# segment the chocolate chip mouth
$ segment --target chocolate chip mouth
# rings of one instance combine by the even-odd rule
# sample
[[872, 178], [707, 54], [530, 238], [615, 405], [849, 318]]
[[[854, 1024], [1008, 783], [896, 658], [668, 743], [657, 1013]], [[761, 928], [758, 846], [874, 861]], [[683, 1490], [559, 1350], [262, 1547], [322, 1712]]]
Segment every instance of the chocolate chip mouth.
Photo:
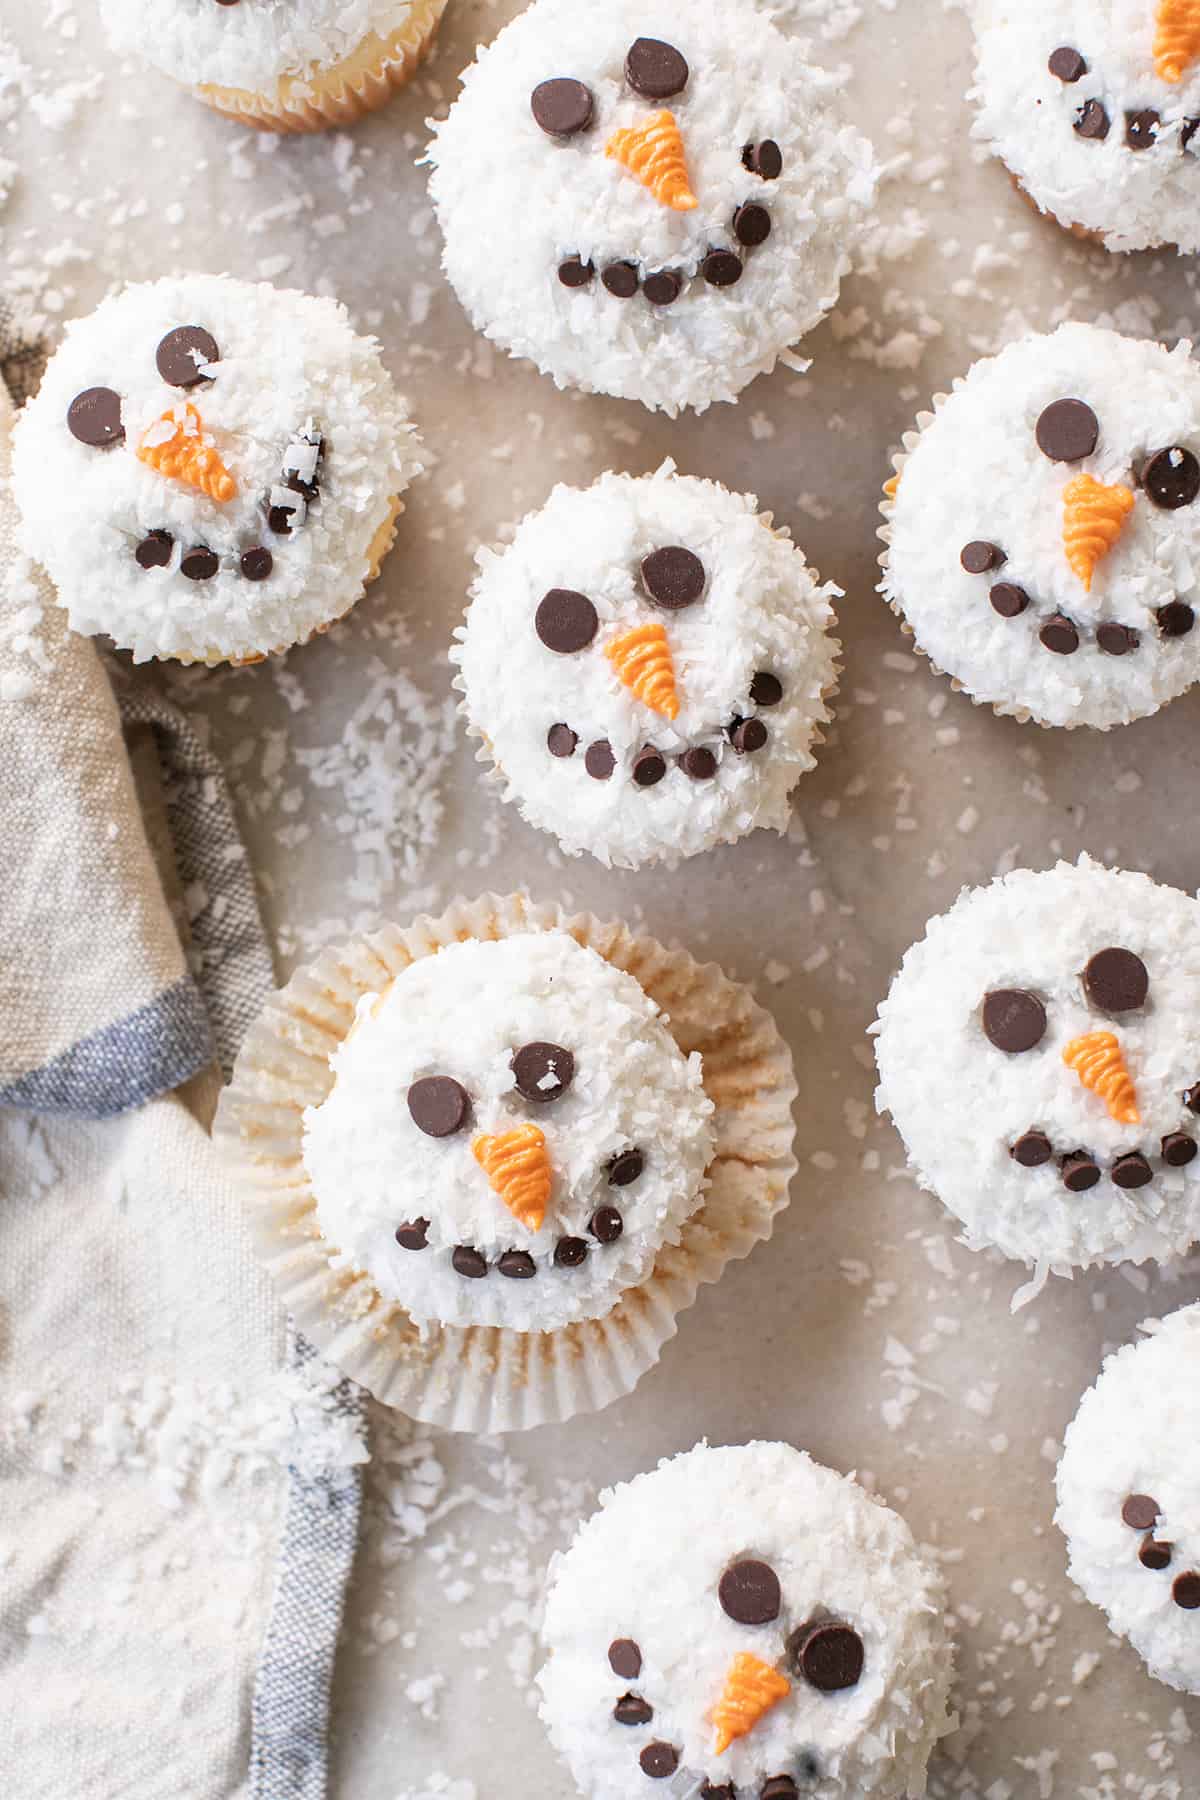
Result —
[[[1094, 623], [1056, 611], [1049, 614], [1038, 608], [1032, 595], [1023, 585], [1006, 579], [991, 581], [988, 591], [989, 604], [1000, 617], [1011, 620], [1030, 612], [1030, 626], [1036, 626], [1038, 643], [1052, 655], [1070, 656], [1090, 643], [1103, 655], [1120, 658], [1140, 650], [1144, 634], [1140, 629], [1110, 619]], [[986, 540], [972, 540], [963, 546], [958, 560], [968, 574], [991, 577], [1008, 560], [1003, 548]], [[1154, 617], [1160, 640], [1168, 641], [1189, 635], [1195, 623], [1195, 611], [1190, 604], [1177, 599], [1157, 608]]]
[[[1009, 1147], [1009, 1156], [1019, 1165], [1030, 1170], [1054, 1165], [1064, 1188], [1073, 1193], [1084, 1193], [1097, 1185], [1105, 1172], [1114, 1185], [1126, 1192], [1147, 1186], [1155, 1179], [1150, 1157], [1156, 1153], [1143, 1146], [1134, 1145], [1116, 1154], [1106, 1172], [1090, 1150], [1076, 1146], [1057, 1150], [1041, 1126], [1031, 1125]], [[1156, 1152], [1164, 1169], [1183, 1169], [1196, 1158], [1197, 1150], [1195, 1138], [1184, 1128], [1163, 1135]]]
[[[556, 273], [560, 284], [570, 289], [592, 287], [597, 279], [608, 294], [619, 300], [630, 300], [639, 294], [654, 312], [663, 312], [681, 298], [689, 288], [706, 287], [724, 291], [738, 284], [753, 253], [766, 244], [773, 230], [771, 211], [760, 200], [748, 199], [737, 205], [727, 228], [714, 233], [707, 245], [692, 258], [672, 267], [647, 267], [639, 257], [615, 257], [598, 266], [578, 253], [568, 253], [559, 260]], [[775, 147], [766, 144], [750, 148], [760, 153]], [[720, 241], [727, 236], [733, 243]], [[762, 180], [775, 178], [764, 174]]]
[[[655, 787], [666, 778], [684, 777], [700, 785], [714, 779], [728, 754], [740, 759], [762, 750], [770, 740], [768, 726], [756, 715], [735, 715], [719, 733], [713, 732], [677, 751], [664, 751], [648, 740], [630, 755], [626, 772], [633, 787], [644, 790]], [[594, 780], [607, 782], [619, 771], [618, 757], [607, 739], [597, 739], [584, 748], [584, 768]], [[548, 727], [546, 742], [550, 755], [559, 760], [572, 759], [581, 744], [580, 736], [568, 723], [559, 721]], [[759, 700], [763, 706], [776, 703], [770, 700]]]

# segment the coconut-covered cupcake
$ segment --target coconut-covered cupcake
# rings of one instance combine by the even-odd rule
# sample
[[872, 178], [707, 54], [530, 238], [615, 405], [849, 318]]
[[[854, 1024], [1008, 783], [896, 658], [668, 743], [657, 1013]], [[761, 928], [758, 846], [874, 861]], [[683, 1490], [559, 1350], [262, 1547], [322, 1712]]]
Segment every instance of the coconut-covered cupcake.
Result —
[[1200, 109], [1200, 14], [1190, 0], [989, 0], [975, 0], [969, 10], [976, 38], [975, 82], [970, 95], [979, 109], [973, 132], [1004, 162], [1021, 191], [1040, 209], [1066, 227], [1122, 252], [1172, 244], [1190, 252], [1200, 248], [1200, 199], [1197, 194]]
[[114, 50], [142, 59], [242, 125], [285, 132], [313, 131], [350, 122], [384, 103], [412, 75], [432, 45], [447, 0], [156, 0], [150, 22], [144, 0], [99, 0], [101, 16]]
[[747, 0], [714, 8], [702, 0], [613, 0], [599, 8], [573, 0], [535, 0], [465, 72], [463, 90], [431, 145], [431, 192], [445, 237], [444, 267], [474, 325], [514, 355], [530, 359], [559, 384], [632, 399], [669, 413], [729, 400], [831, 311], [876, 180], [869, 144], [837, 116], [826, 79], [806, 64], [799, 47]]
[[357, 336], [338, 302], [217, 276], [188, 276], [129, 287], [68, 328], [36, 395], [17, 420], [12, 473], [27, 552], [47, 568], [76, 631], [106, 634], [140, 660], [158, 656], [190, 661], [249, 661], [304, 640], [342, 616], [361, 595], [393, 541], [401, 495], [422, 466], [419, 442], [372, 339]]
[[1185, 1692], [1200, 1696], [1200, 1303], [1143, 1325], [1147, 1336], [1111, 1354], [1067, 1430], [1057, 1478], [1057, 1522], [1067, 1537], [1070, 1577], [1107, 1616], [1112, 1630], [1128, 1639], [1157, 1679]]
[[1073, 322], [1046, 336], [1031, 334], [973, 367], [905, 439], [884, 506], [882, 591], [929, 659], [977, 701], [1040, 725], [1108, 728], [1150, 714], [1192, 685], [1200, 674], [1200, 633], [1193, 630], [1200, 589], [1200, 372], [1186, 341], [1172, 348]]
[[1141, 874], [1111, 870], [1083, 858], [1046, 872], [1016, 871], [981, 889], [967, 890], [906, 954], [875, 1024], [879, 1111], [888, 1110], [904, 1140], [913, 1172], [962, 1221], [971, 1247], [997, 1246], [1005, 1255], [1060, 1273], [1097, 1264], [1181, 1255], [1200, 1234], [1200, 902]]
[[493, 764], [504, 793], [530, 822], [556, 835], [567, 852], [589, 851], [607, 864], [630, 868], [658, 860], [670, 863], [763, 826], [785, 830], [792, 787], [813, 764], [835, 677], [838, 646], [831, 634], [836, 586], [822, 584], [785, 533], [773, 527], [752, 496], [732, 494], [714, 482], [677, 476], [669, 463], [647, 478], [608, 473], [587, 490], [557, 487], [543, 507], [525, 519], [504, 551], [481, 550], [471, 604], [452, 653], [469, 728], [484, 741], [479, 759]]
[[900, 1518], [854, 1483], [785, 1444], [761, 1442], [726, 1448], [699, 1447], [603, 1494], [599, 1508], [553, 1565], [543, 1628], [549, 1657], [539, 1676], [544, 1720], [581, 1791], [595, 1800], [641, 1800], [657, 1790], [721, 1800], [892, 1800], [925, 1794], [925, 1768], [934, 1743], [954, 1726], [945, 1706], [953, 1666], [941, 1581]]

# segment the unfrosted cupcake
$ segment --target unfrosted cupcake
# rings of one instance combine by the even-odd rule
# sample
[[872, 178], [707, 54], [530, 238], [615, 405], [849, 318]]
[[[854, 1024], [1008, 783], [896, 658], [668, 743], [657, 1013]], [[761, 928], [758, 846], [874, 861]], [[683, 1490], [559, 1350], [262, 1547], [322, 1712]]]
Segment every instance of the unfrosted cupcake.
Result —
[[946, 1711], [953, 1653], [945, 1622], [943, 1583], [899, 1517], [856, 1485], [785, 1444], [761, 1442], [727, 1449], [701, 1446], [601, 1495], [600, 1508], [553, 1564], [543, 1626], [549, 1659], [539, 1675], [543, 1720], [582, 1792], [594, 1800], [641, 1800], [657, 1791], [716, 1800], [893, 1800], [926, 1793], [925, 1770], [932, 1747], [955, 1723]]
[[1200, 371], [1186, 340], [1173, 348], [1072, 322], [1045, 336], [1030, 334], [973, 367], [906, 438], [885, 491], [881, 590], [929, 659], [975, 699], [1002, 713], [1052, 726], [1109, 728], [1151, 714], [1200, 677], [1200, 633], [1193, 630], [1200, 597]]
[[1188, 252], [1200, 248], [1200, 198], [1197, 193], [1200, 110], [1200, 14], [1190, 0], [974, 0], [969, 8], [976, 39], [975, 81], [970, 96], [979, 108], [973, 131], [1005, 164], [1019, 188], [1040, 209], [1066, 227], [1120, 252], [1173, 244]]
[[930, 921], [924, 938], [907, 952], [874, 1028], [879, 1072], [878, 1109], [890, 1111], [917, 1178], [962, 1221], [969, 1246], [992, 1246], [1045, 1272], [1182, 1255], [1200, 1234], [1200, 902], [1138, 873], [1111, 870], [1084, 858], [1041, 873], [1020, 869], [981, 889], [964, 891], [949, 912]]
[[647, 478], [607, 473], [587, 490], [557, 487], [543, 507], [523, 521], [505, 550], [479, 552], [480, 573], [453, 654], [469, 729], [483, 740], [480, 759], [493, 765], [504, 792], [530, 822], [553, 833], [569, 853], [588, 852], [619, 868], [674, 861], [763, 827], [786, 829], [795, 782], [813, 765], [837, 669], [832, 602], [841, 590], [820, 582], [799, 551], [750, 496], [734, 494], [715, 483], [677, 475], [669, 463]]
[[837, 116], [828, 80], [805, 63], [801, 50], [748, 0], [712, 7], [703, 0], [611, 0], [601, 8], [567, 0], [537, 0], [480, 54], [431, 147], [431, 192], [445, 238], [444, 267], [474, 325], [514, 355], [530, 359], [560, 385], [635, 399], [669, 413], [731, 399], [817, 324], [832, 308], [877, 177], [868, 142]]
[[283, 132], [305, 132], [343, 125], [380, 106], [409, 79], [432, 45], [447, 0], [157, 0], [150, 20], [144, 0], [100, 0], [100, 12], [114, 50], [146, 61], [240, 124]]
[[422, 467], [420, 444], [372, 339], [357, 336], [338, 302], [218, 276], [195, 275], [130, 286], [69, 329], [14, 431], [13, 479], [27, 553], [45, 566], [77, 632], [106, 634], [140, 660], [156, 656], [203, 662], [252, 661], [321, 632], [353, 606], [391, 546], [402, 493]]
[[1128, 1639], [1156, 1678], [1184, 1692], [1200, 1696], [1200, 1304], [1193, 1304], [1141, 1327], [1148, 1335], [1109, 1356], [1096, 1383], [1084, 1396], [1066, 1435], [1057, 1477], [1058, 1505], [1056, 1521], [1067, 1537], [1070, 1575], [1091, 1602], [1103, 1609], [1113, 1631]]

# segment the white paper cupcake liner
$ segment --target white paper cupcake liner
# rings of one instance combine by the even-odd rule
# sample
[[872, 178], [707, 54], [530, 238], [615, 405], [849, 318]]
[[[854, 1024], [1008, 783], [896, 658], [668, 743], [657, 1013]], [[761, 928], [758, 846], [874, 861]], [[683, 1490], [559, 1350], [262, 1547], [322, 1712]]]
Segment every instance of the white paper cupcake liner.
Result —
[[[726, 1266], [769, 1237], [796, 1170], [792, 1105], [798, 1092], [790, 1052], [770, 1014], [720, 969], [613, 924], [514, 896], [456, 901], [437, 918], [425, 917], [327, 951], [292, 977], [253, 1024], [217, 1113], [213, 1136], [244, 1197], [253, 1238], [295, 1322], [333, 1362], [382, 1401], [415, 1419], [451, 1430], [486, 1433], [526, 1428], [601, 1409], [632, 1390], [677, 1330], [677, 1317]], [[333, 1084], [330, 1056], [351, 1029], [360, 997], [383, 990], [410, 963], [455, 942], [559, 928], [635, 977], [660, 1008], [681, 1051], [702, 1054], [704, 1088], [714, 1104], [715, 1145], [703, 1205], [683, 1227], [680, 1244], [662, 1248], [651, 1275], [603, 1317], [547, 1332], [523, 1333], [500, 1327], [418, 1327], [398, 1304], [384, 1300], [366, 1274], [333, 1267], [334, 1249], [322, 1238], [302, 1153], [303, 1110], [324, 1100]]]

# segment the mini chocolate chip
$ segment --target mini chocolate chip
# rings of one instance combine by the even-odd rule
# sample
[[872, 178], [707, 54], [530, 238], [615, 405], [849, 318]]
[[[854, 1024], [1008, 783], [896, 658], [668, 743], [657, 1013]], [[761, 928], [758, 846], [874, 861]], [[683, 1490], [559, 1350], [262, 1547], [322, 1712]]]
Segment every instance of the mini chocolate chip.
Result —
[[535, 1041], [519, 1048], [512, 1057], [511, 1066], [518, 1091], [530, 1102], [545, 1103], [558, 1099], [569, 1087], [575, 1076], [575, 1058], [570, 1050], [554, 1043]]
[[783, 157], [779, 146], [774, 140], [766, 139], [757, 144], [748, 144], [743, 148], [742, 160], [745, 167], [765, 180], [777, 180], [783, 172]]
[[683, 278], [679, 270], [667, 269], [648, 274], [643, 283], [643, 292], [647, 300], [654, 305], [662, 307], [673, 304], [682, 292]]
[[1079, 648], [1079, 637], [1077, 629], [1071, 620], [1061, 614], [1056, 614], [1046, 621], [1039, 632], [1039, 640], [1046, 649], [1058, 655], [1072, 655]]
[[1077, 1151], [1064, 1156], [1060, 1166], [1063, 1185], [1071, 1192], [1081, 1192], [1088, 1191], [1097, 1184], [1100, 1178], [1100, 1169], [1094, 1160], [1085, 1151]]
[[488, 1274], [488, 1265], [485, 1257], [474, 1246], [460, 1245], [454, 1249], [452, 1256], [452, 1265], [456, 1272], [468, 1279], [482, 1279]]
[[1087, 72], [1087, 63], [1078, 50], [1067, 46], [1060, 46], [1053, 51], [1048, 60], [1048, 71], [1065, 84], [1074, 84]]
[[1035, 1167], [1043, 1165], [1052, 1158], [1052, 1144], [1044, 1132], [1033, 1130], [1025, 1133], [1012, 1144], [1010, 1154], [1017, 1163], [1025, 1167]]
[[266, 547], [255, 546], [242, 553], [240, 564], [242, 575], [250, 581], [257, 582], [264, 580], [271, 574], [273, 567], [273, 555]]
[[1137, 649], [1140, 644], [1140, 636], [1135, 630], [1117, 622], [1107, 621], [1100, 624], [1097, 630], [1097, 645], [1103, 653], [1113, 656], [1123, 656]]
[[610, 1645], [608, 1651], [608, 1659], [611, 1669], [622, 1679], [632, 1681], [637, 1679], [642, 1669], [642, 1656], [639, 1645], [633, 1639], [615, 1639]]
[[629, 48], [625, 63], [625, 76], [630, 87], [643, 98], [663, 100], [678, 94], [686, 87], [689, 77], [688, 62], [672, 44], [659, 40], [640, 36]]
[[616, 766], [616, 760], [610, 744], [605, 740], [597, 740], [589, 746], [585, 754], [585, 767], [588, 775], [597, 780], [605, 781], [611, 778]]
[[1194, 501], [1200, 491], [1200, 460], [1189, 450], [1179, 445], [1158, 450], [1149, 460], [1141, 472], [1141, 484], [1152, 504], [1164, 510], [1176, 510]]
[[431, 1076], [419, 1079], [410, 1085], [407, 1094], [408, 1110], [415, 1125], [426, 1135], [439, 1139], [454, 1135], [463, 1128], [470, 1114], [470, 1099], [465, 1087], [449, 1076]]
[[198, 363], [210, 364], [219, 360], [219, 351], [215, 338], [202, 327], [191, 325], [174, 328], [161, 339], [155, 353], [156, 366], [162, 379], [170, 385], [183, 389], [194, 387], [209, 379], [199, 371]]
[[1197, 1147], [1194, 1139], [1181, 1131], [1165, 1135], [1161, 1141], [1161, 1154], [1164, 1162], [1170, 1167], [1183, 1167], [1193, 1161], [1197, 1153]]
[[523, 1250], [507, 1250], [500, 1256], [496, 1265], [500, 1275], [509, 1279], [524, 1280], [533, 1278], [536, 1274], [536, 1265], [532, 1256]]
[[634, 757], [631, 770], [632, 779], [635, 785], [643, 788], [655, 785], [666, 775], [666, 761], [660, 752], [651, 745], [645, 745]]
[[799, 1792], [796, 1782], [790, 1775], [782, 1774], [770, 1778], [763, 1784], [760, 1790], [759, 1800], [799, 1800]]
[[1124, 1523], [1131, 1528], [1143, 1532], [1150, 1531], [1156, 1523], [1161, 1510], [1156, 1499], [1146, 1494], [1131, 1494], [1123, 1501], [1121, 1517]]
[[1178, 638], [1188, 635], [1193, 628], [1195, 616], [1191, 606], [1181, 601], [1174, 601], [1158, 609], [1156, 613], [1156, 621], [1162, 636], [1169, 638]]
[[592, 122], [594, 107], [591, 91], [581, 81], [570, 78], [552, 78], [539, 83], [531, 93], [530, 106], [535, 121], [545, 134], [558, 138], [567, 138], [585, 130]]
[[1119, 947], [1110, 947], [1093, 954], [1083, 972], [1083, 980], [1089, 996], [1094, 1005], [1107, 1012], [1118, 1013], [1136, 1010], [1144, 1004], [1148, 994], [1149, 978], [1145, 964], [1132, 951]]
[[1180, 143], [1181, 150], [1186, 150], [1200, 127], [1200, 117], [1185, 117], [1181, 130]]
[[729, 740], [738, 754], [752, 754], [763, 748], [767, 743], [769, 735], [767, 726], [760, 719], [752, 718], [734, 721], [728, 729]]
[[1038, 417], [1035, 436], [1038, 446], [1050, 460], [1069, 463], [1084, 459], [1095, 450], [1099, 434], [1099, 425], [1096, 415], [1086, 403], [1076, 398], [1063, 398], [1049, 404]]
[[963, 547], [960, 553], [960, 564], [967, 573], [977, 574], [984, 573], [1002, 566], [1007, 559], [1002, 549], [995, 544], [984, 540], [972, 540]]
[[742, 261], [734, 252], [724, 248], [711, 248], [700, 263], [700, 273], [709, 284], [718, 287], [727, 287], [736, 284], [741, 278], [743, 271]]
[[557, 723], [551, 726], [547, 734], [547, 745], [551, 755], [557, 758], [568, 758], [573, 755], [578, 743], [578, 736], [564, 723]]
[[715, 776], [718, 765], [717, 758], [712, 750], [704, 746], [695, 746], [681, 754], [679, 761], [684, 773], [694, 780], [708, 780]]
[[1142, 1541], [1138, 1552], [1139, 1562], [1148, 1569], [1159, 1571], [1166, 1569], [1170, 1564], [1172, 1559], [1173, 1545], [1156, 1539], [1149, 1533]]
[[630, 1727], [648, 1724], [653, 1718], [653, 1708], [641, 1697], [630, 1692], [619, 1698], [613, 1708], [612, 1716], [617, 1723]]
[[661, 1741], [655, 1741], [642, 1750], [639, 1760], [641, 1768], [646, 1775], [654, 1779], [665, 1779], [674, 1774], [679, 1764], [679, 1750]]
[[1152, 147], [1156, 141], [1158, 127], [1160, 123], [1160, 114], [1156, 111], [1147, 109], [1125, 112], [1125, 143], [1131, 150], [1138, 151]]
[[1189, 1571], [1175, 1577], [1172, 1589], [1172, 1597], [1176, 1605], [1186, 1610], [1194, 1610], [1200, 1607], [1200, 1573]]
[[643, 558], [640, 566], [642, 583], [649, 597], [660, 608], [673, 611], [692, 605], [702, 597], [705, 586], [705, 567], [696, 554], [681, 546], [667, 546], [655, 550]]
[[395, 1240], [401, 1247], [411, 1251], [419, 1251], [426, 1248], [428, 1242], [429, 1220], [422, 1218], [402, 1222], [394, 1231]]
[[138, 545], [135, 551], [135, 558], [140, 568], [164, 567], [169, 565], [173, 551], [173, 538], [166, 530], [152, 530]]
[[1117, 1186], [1123, 1189], [1135, 1189], [1147, 1185], [1152, 1179], [1152, 1172], [1149, 1162], [1140, 1152], [1130, 1152], [1117, 1158], [1112, 1167], [1111, 1173], [1112, 1179]]
[[725, 1614], [739, 1624], [759, 1625], [771, 1622], [778, 1617], [781, 1607], [781, 1590], [778, 1577], [768, 1564], [758, 1559], [748, 1558], [733, 1563], [722, 1574], [718, 1588], [719, 1603]]
[[1192, 1112], [1200, 1114], [1200, 1082], [1185, 1091], [1182, 1097], [1184, 1105]]
[[1025, 990], [1002, 989], [989, 992], [983, 997], [982, 1022], [984, 1033], [995, 1047], [1010, 1054], [1019, 1054], [1034, 1048], [1044, 1035], [1047, 1022], [1045, 1007], [1037, 996]]
[[853, 1687], [861, 1677], [865, 1660], [863, 1642], [858, 1633], [845, 1624], [823, 1621], [800, 1626], [788, 1639], [788, 1649], [794, 1668], [808, 1683], [822, 1692], [834, 1692]]
[[754, 202], [745, 202], [736, 209], [732, 221], [734, 235], [739, 243], [746, 247], [756, 247], [765, 242], [771, 234], [772, 224], [770, 214], [764, 206]]
[[[559, 1240], [555, 1247], [554, 1258], [556, 1266], [564, 1268], [574, 1268], [579, 1266], [585, 1261], [589, 1251], [589, 1247], [585, 1240], [577, 1237], [565, 1236]], [[618, 1674], [624, 1672], [617, 1669]]]
[[216, 554], [206, 547], [199, 546], [186, 551], [181, 558], [180, 571], [188, 580], [199, 581], [210, 579], [217, 574], [219, 567], [219, 560]]
[[601, 280], [604, 287], [616, 297], [626, 299], [636, 294], [639, 284], [639, 274], [636, 264], [628, 261], [615, 261], [605, 266], [601, 273]]
[[66, 421], [70, 432], [79, 442], [90, 447], [106, 447], [123, 439], [125, 435], [121, 414], [121, 398], [115, 391], [105, 387], [94, 387], [78, 393], [69, 405]]
[[582, 593], [561, 588], [555, 588], [548, 591], [539, 603], [535, 615], [535, 630], [542, 643], [549, 649], [559, 654], [574, 654], [590, 645], [598, 631], [599, 619], [593, 603]]
[[1000, 616], [1010, 618], [1018, 616], [1029, 606], [1030, 602], [1027, 592], [1017, 584], [1006, 582], [993, 584], [989, 591], [989, 600], [992, 607]]
[[623, 1187], [630, 1185], [640, 1177], [644, 1168], [644, 1157], [642, 1152], [637, 1148], [624, 1151], [612, 1159], [608, 1166], [608, 1181], [610, 1186]]
[[1103, 105], [1095, 99], [1089, 99], [1079, 109], [1073, 124], [1073, 131], [1080, 137], [1089, 140], [1101, 141], [1107, 137], [1110, 126], [1109, 116]]
[[737, 1800], [736, 1789], [732, 1783], [728, 1783], [717, 1785], [705, 1779], [699, 1791], [699, 1800]]
[[596, 1210], [589, 1222], [588, 1229], [592, 1236], [601, 1244], [611, 1244], [620, 1238], [624, 1229], [622, 1216], [614, 1207], [602, 1206]]
[[778, 705], [783, 697], [783, 687], [779, 678], [772, 673], [764, 671], [758, 671], [753, 678], [750, 689], [750, 699], [757, 706], [768, 708]]
[[296, 513], [296, 509], [279, 504], [273, 504], [267, 510], [267, 521], [270, 529], [278, 535], [290, 535], [294, 518]]
[[566, 287], [574, 289], [589, 286], [595, 276], [595, 266], [590, 260], [585, 263], [577, 255], [565, 259], [558, 267], [557, 273], [559, 282]]

